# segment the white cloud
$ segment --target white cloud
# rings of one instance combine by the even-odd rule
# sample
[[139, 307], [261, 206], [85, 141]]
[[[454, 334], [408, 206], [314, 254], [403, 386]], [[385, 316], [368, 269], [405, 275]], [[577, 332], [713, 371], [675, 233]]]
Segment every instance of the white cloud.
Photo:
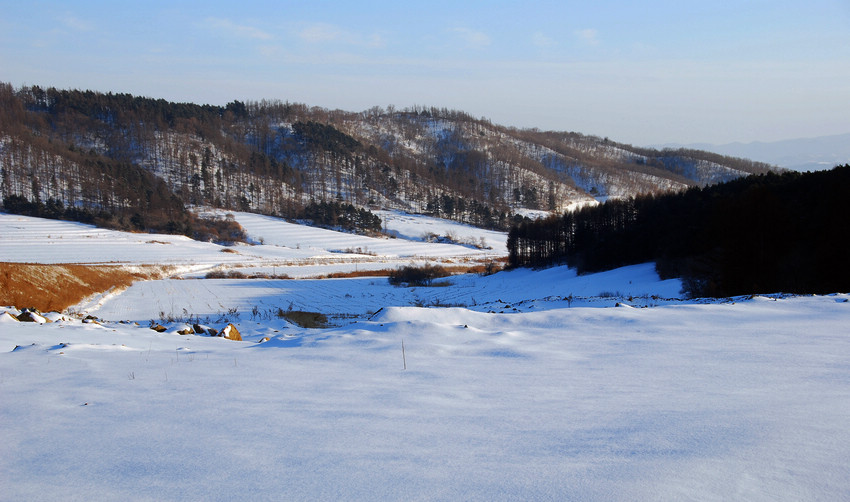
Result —
[[214, 18], [206, 18], [206, 24], [211, 28], [226, 32], [231, 35], [243, 38], [259, 39], [264, 40], [272, 40], [274, 36], [258, 28], [250, 26], [235, 23], [228, 19]]
[[302, 40], [311, 43], [318, 43], [334, 41], [341, 39], [344, 32], [339, 28], [333, 25], [325, 23], [317, 23], [306, 27], [299, 32], [298, 35]]
[[67, 14], [59, 20], [66, 27], [75, 31], [86, 32], [93, 31], [95, 27], [93, 23], [79, 18], [71, 14]]
[[479, 48], [488, 46], [491, 44], [491, 40], [489, 36], [482, 32], [466, 28], [454, 28], [452, 31], [461, 37], [468, 47]]
[[371, 35], [365, 39], [365, 44], [372, 47], [381, 47], [385, 46], [385, 41], [381, 35], [376, 33]]
[[543, 33], [538, 31], [532, 35], [532, 42], [534, 46], [541, 47], [550, 47], [555, 45], [555, 40], [547, 36]]
[[316, 23], [303, 27], [297, 34], [298, 38], [305, 42], [315, 44], [337, 42], [348, 45], [366, 47], [384, 47], [385, 41], [381, 35], [377, 33], [369, 35], [364, 35], [346, 30], [335, 25], [326, 23]]
[[588, 45], [594, 46], [599, 44], [598, 34], [597, 30], [593, 29], [585, 29], [574, 32], [577, 37], [583, 42]]

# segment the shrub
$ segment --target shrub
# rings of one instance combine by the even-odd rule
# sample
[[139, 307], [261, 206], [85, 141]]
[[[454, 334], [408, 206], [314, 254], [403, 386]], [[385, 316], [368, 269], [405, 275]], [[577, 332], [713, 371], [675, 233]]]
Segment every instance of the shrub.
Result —
[[303, 328], [324, 328], [328, 327], [328, 320], [326, 315], [317, 312], [295, 311], [284, 311], [280, 308], [278, 311], [278, 317], [283, 318]]
[[412, 286], [430, 286], [434, 279], [444, 277], [450, 275], [449, 271], [438, 265], [426, 264], [420, 267], [412, 266], [406, 266], [392, 272], [389, 277], [389, 283], [398, 286], [405, 284]]
[[224, 271], [222, 270], [215, 270], [207, 273], [205, 276], [206, 279], [244, 279], [248, 277], [242, 272], [235, 270]]
[[247, 234], [243, 227], [234, 219], [232, 215], [228, 214], [225, 218], [213, 217], [194, 217], [192, 222], [185, 231], [186, 235], [196, 240], [203, 241], [214, 242], [222, 244], [231, 244], [237, 242], [246, 242], [247, 238]]

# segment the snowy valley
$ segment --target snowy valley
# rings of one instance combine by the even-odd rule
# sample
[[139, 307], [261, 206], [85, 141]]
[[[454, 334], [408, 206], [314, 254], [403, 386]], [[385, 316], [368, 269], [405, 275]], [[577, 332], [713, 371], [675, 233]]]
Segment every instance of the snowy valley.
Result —
[[[680, 280], [661, 281], [650, 263], [580, 277], [568, 267], [479, 272], [505, 256], [505, 234], [397, 211], [381, 211], [385, 232], [396, 238], [367, 237], [305, 226], [245, 212], [228, 213], [246, 229], [251, 243], [221, 246], [180, 236], [110, 231], [80, 224], [0, 213], [0, 262], [167, 267], [167, 276], [95, 295], [62, 313], [44, 313], [44, 322], [17, 322], [23, 305], [0, 307], [0, 421], [5, 431], [0, 462], [1, 500], [738, 500], [841, 500], [850, 489], [850, 433], [846, 428], [850, 388], [850, 294], [794, 297], [766, 290], [764, 295], [721, 299], [685, 299]], [[428, 286], [392, 286], [382, 271], [436, 263], [455, 273]], [[195, 324], [219, 330], [232, 323], [243, 340], [177, 332]], [[325, 315], [326, 328], [309, 328], [292, 321], [292, 311]]]

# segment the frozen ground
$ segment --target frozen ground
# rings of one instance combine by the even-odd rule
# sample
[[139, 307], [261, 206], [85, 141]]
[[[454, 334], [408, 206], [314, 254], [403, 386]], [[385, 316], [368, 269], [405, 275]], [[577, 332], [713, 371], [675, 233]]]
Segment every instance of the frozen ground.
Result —
[[[451, 277], [452, 285], [433, 288], [393, 288], [380, 278], [329, 280], [170, 280], [139, 283], [118, 295], [96, 298], [79, 307], [105, 320], [96, 324], [53, 313], [48, 324], [20, 323], [0, 312], [0, 500], [749, 500], [844, 500], [850, 489], [850, 295], [795, 297], [775, 295], [707, 302], [682, 300], [678, 281], [659, 281], [650, 265], [641, 265], [581, 278], [566, 268]], [[71, 238], [58, 227], [47, 238], [32, 227], [51, 223], [0, 215], [0, 229], [27, 225], [11, 240], [4, 232], [0, 247], [3, 261], [28, 246], [33, 261], [60, 262], [65, 251], [96, 257], [102, 243], [113, 242], [112, 261], [151, 263], [157, 249], [146, 235]], [[246, 341], [176, 334], [177, 321], [163, 334], [147, 329], [148, 321], [169, 309], [178, 318], [184, 310], [215, 325], [217, 314], [230, 312]], [[175, 251], [161, 260], [193, 270], [216, 266], [233, 255], [208, 245], [155, 237]], [[303, 329], [263, 313], [291, 304], [293, 308], [341, 314], [338, 326], [325, 330]], [[285, 255], [290, 248], [265, 234], [267, 251]], [[409, 305], [459, 305], [424, 309]], [[258, 252], [257, 267], [270, 263]]]
[[[232, 212], [257, 245], [241, 244], [227, 247], [195, 241], [181, 236], [110, 231], [83, 224], [0, 213], [0, 261], [40, 263], [80, 263], [171, 264], [186, 273], [198, 275], [214, 269], [249, 269], [253, 273], [285, 274], [295, 277], [310, 277], [335, 272], [392, 268], [413, 262], [432, 261], [459, 263], [485, 262], [505, 255], [504, 233], [483, 230], [440, 220], [422, 218], [421, 231], [417, 231], [403, 213], [384, 212], [389, 229], [398, 229], [400, 233], [411, 233], [410, 238], [374, 238], [294, 224], [275, 218], [247, 213]], [[493, 249], [479, 249], [462, 245], [421, 242], [421, 236], [430, 231], [439, 231], [440, 236], [448, 233], [488, 244]]]
[[[367, 319], [374, 313], [391, 306], [459, 306], [482, 312], [529, 312], [535, 310], [584, 305], [612, 306], [621, 301], [640, 306], [668, 303], [678, 298], [681, 284], [678, 280], [659, 281], [652, 264], [644, 264], [590, 276], [577, 276], [573, 270], [565, 267], [537, 271], [517, 270], [486, 276], [471, 274], [451, 277], [435, 281], [436, 287], [392, 287], [384, 276], [346, 279], [280, 280], [251, 280], [231, 279], [209, 280], [173, 279], [139, 282], [119, 295], [93, 298], [76, 309], [105, 319], [144, 322], [152, 320], [197, 318], [208, 320], [223, 318], [254, 321], [273, 316], [279, 309], [321, 312], [331, 317], [336, 325]], [[233, 311], [239, 312], [239, 317], [225, 315]]]
[[4, 431], [0, 469], [4, 500], [234, 500], [742, 500], [842, 500], [850, 488], [850, 436], [847, 427], [850, 378], [847, 295], [699, 305], [671, 305], [645, 309], [572, 307], [520, 314], [486, 314], [463, 309], [389, 308], [370, 321], [328, 330], [307, 330], [264, 321], [251, 332], [273, 336], [264, 343], [162, 333], [123, 324], [83, 324], [78, 320], [39, 325], [0, 321], [0, 418]]

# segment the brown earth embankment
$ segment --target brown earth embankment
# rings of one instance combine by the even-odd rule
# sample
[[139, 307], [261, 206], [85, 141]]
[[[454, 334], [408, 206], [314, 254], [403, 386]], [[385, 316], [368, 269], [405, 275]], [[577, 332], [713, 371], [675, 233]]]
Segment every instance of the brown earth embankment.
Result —
[[167, 274], [162, 266], [147, 266], [128, 268], [116, 265], [42, 264], [33, 264], [0, 262], [0, 305], [22, 308], [35, 308], [42, 312], [55, 311], [62, 311], [81, 302], [92, 295], [110, 290], [112, 288], [127, 288], [135, 281], [161, 278]]

